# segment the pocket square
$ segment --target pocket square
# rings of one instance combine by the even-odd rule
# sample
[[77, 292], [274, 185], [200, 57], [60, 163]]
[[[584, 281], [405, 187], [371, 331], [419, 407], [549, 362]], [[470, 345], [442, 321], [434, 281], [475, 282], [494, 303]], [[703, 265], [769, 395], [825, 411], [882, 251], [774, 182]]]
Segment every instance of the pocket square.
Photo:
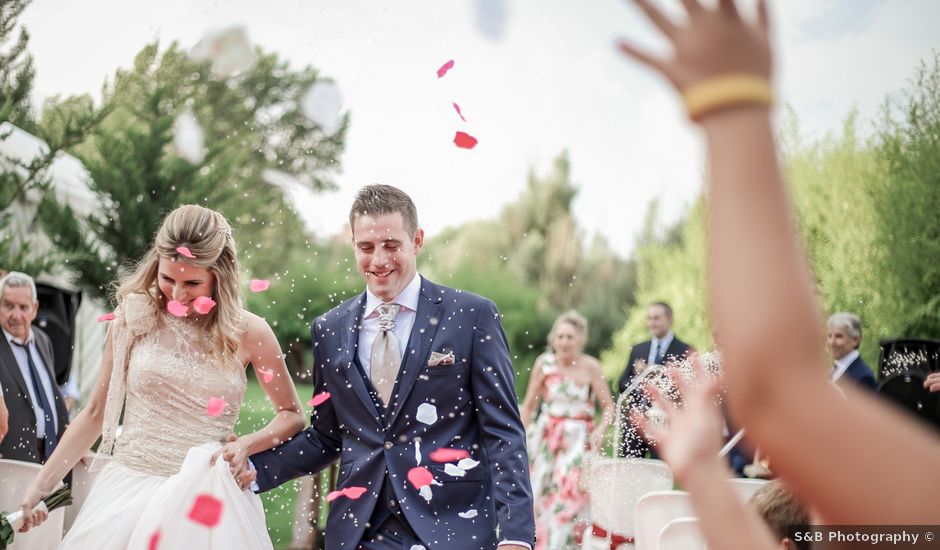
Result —
[[451, 365], [455, 363], [455, 357], [453, 352], [444, 353], [440, 353], [432, 351], [430, 359], [428, 361], [428, 367], [434, 367], [446, 365]]

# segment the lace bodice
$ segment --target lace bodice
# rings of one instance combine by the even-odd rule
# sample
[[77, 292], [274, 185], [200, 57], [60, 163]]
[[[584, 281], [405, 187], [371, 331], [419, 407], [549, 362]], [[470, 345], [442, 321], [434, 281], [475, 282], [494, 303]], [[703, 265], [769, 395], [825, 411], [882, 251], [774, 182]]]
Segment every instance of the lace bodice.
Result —
[[542, 414], [555, 417], [586, 418], [593, 418], [595, 411], [594, 401], [591, 395], [591, 389], [589, 384], [577, 381], [568, 376], [557, 364], [554, 355], [546, 355], [543, 359], [542, 367], [545, 374]]
[[[114, 446], [114, 458], [123, 465], [136, 471], [167, 476], [177, 473], [189, 449], [210, 441], [221, 441], [233, 431], [246, 388], [245, 370], [233, 360], [226, 363], [211, 354], [206, 333], [186, 320], [157, 312], [151, 329], [136, 337], [127, 360], [125, 411], [122, 431]], [[209, 416], [207, 406], [211, 398], [222, 398], [226, 405], [218, 416]]]

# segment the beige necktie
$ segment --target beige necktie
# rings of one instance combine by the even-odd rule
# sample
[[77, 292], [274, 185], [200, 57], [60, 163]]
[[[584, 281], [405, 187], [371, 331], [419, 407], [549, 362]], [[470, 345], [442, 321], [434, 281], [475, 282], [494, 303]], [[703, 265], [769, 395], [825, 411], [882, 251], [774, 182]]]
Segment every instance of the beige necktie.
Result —
[[379, 316], [378, 324], [379, 330], [373, 343], [371, 353], [370, 376], [371, 381], [383, 403], [388, 406], [398, 373], [401, 361], [399, 343], [394, 331], [395, 325], [395, 318], [401, 307], [397, 304], [382, 304], [377, 309]]

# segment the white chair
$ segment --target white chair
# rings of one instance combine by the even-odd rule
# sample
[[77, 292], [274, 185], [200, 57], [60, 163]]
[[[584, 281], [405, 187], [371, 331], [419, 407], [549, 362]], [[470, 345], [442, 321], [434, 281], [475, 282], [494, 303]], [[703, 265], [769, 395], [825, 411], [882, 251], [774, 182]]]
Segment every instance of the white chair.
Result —
[[72, 470], [72, 488], [73, 504], [65, 508], [64, 528], [66, 532], [70, 529], [87, 496], [94, 481], [101, 469], [110, 461], [110, 457], [106, 456], [96, 457], [100, 464], [96, 467], [96, 471], [90, 471], [90, 466], [97, 455], [89, 453], [84, 457], [79, 462]]
[[[7, 512], [13, 512], [19, 509], [20, 500], [25, 491], [41, 468], [38, 464], [5, 459], [0, 459], [0, 485], [3, 489], [0, 493], [0, 510]], [[59, 509], [49, 514], [49, 519], [39, 527], [32, 529], [27, 533], [16, 533], [13, 544], [8, 546], [8, 550], [53, 550], [57, 548], [62, 538], [64, 518], [64, 509]]]
[[689, 493], [683, 491], [668, 490], [664, 491], [656, 491], [645, 494], [636, 502], [635, 523], [636, 550], [656, 550], [660, 548], [668, 548], [658, 544], [660, 534], [664, 527], [674, 520], [684, 517], [695, 516]]
[[769, 480], [741, 478], [732, 478], [728, 480], [734, 488], [736, 493], [746, 502], [750, 500], [750, 499], [756, 491], [769, 482]]
[[699, 527], [698, 518], [688, 517], [676, 519], [668, 523], [662, 530], [658, 539], [658, 548], [664, 550], [706, 550], [707, 546]]
[[[635, 537], [634, 524], [635, 503], [646, 493], [670, 489], [673, 484], [673, 476], [667, 465], [661, 460], [624, 458], [599, 458], [594, 461], [588, 474], [588, 490], [590, 497], [590, 512], [592, 524], [606, 531], [608, 542], [614, 535], [630, 538]], [[592, 529], [590, 525], [585, 534], [583, 548], [610, 548], [610, 543], [600, 544], [601, 539], [591, 536]], [[620, 547], [633, 548], [633, 544], [625, 544]]]

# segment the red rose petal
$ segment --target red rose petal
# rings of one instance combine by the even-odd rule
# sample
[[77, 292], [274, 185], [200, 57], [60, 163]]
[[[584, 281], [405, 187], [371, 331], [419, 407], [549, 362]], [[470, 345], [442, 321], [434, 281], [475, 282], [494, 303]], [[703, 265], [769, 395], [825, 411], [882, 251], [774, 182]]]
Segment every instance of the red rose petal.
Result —
[[96, 320], [100, 323], [114, 320], [116, 315], [112, 312], [113, 313], [109, 313], [99, 316]]
[[190, 520], [210, 528], [215, 526], [219, 523], [221, 516], [223, 503], [219, 500], [212, 496], [207, 494], [198, 495], [188, 516]]
[[151, 537], [148, 546], [148, 550], [157, 550], [159, 542], [160, 536], [160, 530], [154, 532]]
[[457, 147], [467, 149], [472, 149], [478, 144], [478, 140], [472, 136], [466, 133], [457, 130], [454, 141]]
[[199, 296], [194, 300], [193, 305], [193, 309], [199, 313], [203, 315], [208, 314], [217, 304], [212, 298], [205, 296]]
[[263, 382], [268, 383], [272, 381], [274, 377], [273, 371], [263, 368], [258, 371], [261, 376]]
[[212, 397], [208, 400], [207, 407], [207, 415], [211, 417], [216, 417], [221, 415], [224, 410], [226, 403], [224, 399]]
[[466, 118], [462, 115], [462, 113], [461, 109], [457, 103], [453, 102], [452, 103], [452, 104], [457, 113], [464, 122], [466, 122]]
[[463, 449], [441, 448], [432, 452], [429, 456], [432, 461], [442, 463], [459, 461], [470, 456], [469, 452]]
[[249, 286], [252, 292], [261, 292], [266, 291], [269, 287], [270, 281], [266, 279], [252, 279]]
[[314, 407], [318, 406], [323, 403], [331, 397], [330, 392], [323, 392], [314, 396], [308, 403], [309, 407]]
[[168, 312], [175, 316], [180, 317], [185, 317], [188, 312], [188, 306], [187, 306], [176, 300], [172, 300], [167, 304], [167, 308]]
[[438, 78], [443, 77], [448, 71], [454, 67], [454, 60], [450, 60], [445, 63], [437, 70], [437, 74]]
[[343, 490], [344, 495], [348, 498], [354, 500], [358, 499], [368, 490], [364, 487], [352, 486], [354, 487], [348, 487]]
[[191, 259], [195, 259], [196, 257], [188, 248], [184, 246], [176, 247], [176, 251], [181, 255]]
[[409, 469], [407, 476], [410, 483], [418, 489], [425, 486], [430, 485], [433, 480], [433, 476], [427, 468], [420, 466]]

